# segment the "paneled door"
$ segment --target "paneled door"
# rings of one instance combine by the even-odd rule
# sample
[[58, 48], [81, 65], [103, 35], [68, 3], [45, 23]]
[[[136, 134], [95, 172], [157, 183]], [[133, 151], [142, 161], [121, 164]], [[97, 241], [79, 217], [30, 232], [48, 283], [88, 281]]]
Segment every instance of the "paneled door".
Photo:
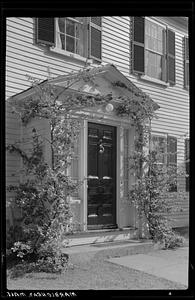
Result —
[[107, 228], [112, 228], [116, 227], [116, 128], [112, 126], [98, 124], [92, 123], [88, 123], [88, 215], [87, 219], [88, 225], [88, 229]]

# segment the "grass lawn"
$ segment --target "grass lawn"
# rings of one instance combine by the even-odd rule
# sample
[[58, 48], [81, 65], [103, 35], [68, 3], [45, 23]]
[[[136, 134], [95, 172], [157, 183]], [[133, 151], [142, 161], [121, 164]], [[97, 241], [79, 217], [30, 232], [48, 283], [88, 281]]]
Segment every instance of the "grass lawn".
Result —
[[70, 265], [63, 274], [39, 273], [28, 273], [14, 279], [10, 277], [8, 271], [7, 282], [7, 286], [8, 290], [58, 290], [89, 290], [87, 289], [104, 290], [108, 289], [111, 290], [144, 290], [159, 289], [157, 290], [166, 289], [186, 289], [185, 286], [160, 278], [135, 270], [125, 267], [113, 264], [105, 260], [90, 260], [92, 261], [72, 266]]

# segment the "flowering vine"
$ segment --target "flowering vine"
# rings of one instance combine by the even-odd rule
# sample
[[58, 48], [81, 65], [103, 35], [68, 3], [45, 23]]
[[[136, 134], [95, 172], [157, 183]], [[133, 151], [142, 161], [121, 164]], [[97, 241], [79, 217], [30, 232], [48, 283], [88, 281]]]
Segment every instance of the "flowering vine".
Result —
[[[129, 155], [128, 162], [129, 176], [134, 176], [135, 181], [129, 188], [128, 196], [130, 203], [134, 204], [137, 210], [139, 218], [142, 220], [142, 227], [146, 226], [153, 241], [163, 243], [165, 248], [177, 247], [183, 243], [183, 239], [173, 231], [168, 218], [169, 213], [178, 209], [178, 206], [170, 204], [170, 187], [177, 185], [177, 167], [172, 166], [168, 166], [164, 164], [159, 164], [160, 148], [158, 147], [154, 148], [152, 144], [151, 124], [153, 119], [157, 117], [155, 111], [157, 107], [145, 94], [141, 94], [134, 89], [128, 87], [123, 83], [118, 81], [113, 84], [120, 88], [128, 90], [133, 95], [130, 97], [125, 97], [116, 109], [118, 116], [123, 116], [128, 117], [135, 129], [134, 148]], [[185, 197], [185, 193], [176, 193], [175, 199], [180, 196]], [[166, 153], [167, 157], [171, 154], [170, 153]], [[140, 237], [142, 237], [142, 233], [140, 230]], [[183, 172], [179, 171], [181, 175]]]

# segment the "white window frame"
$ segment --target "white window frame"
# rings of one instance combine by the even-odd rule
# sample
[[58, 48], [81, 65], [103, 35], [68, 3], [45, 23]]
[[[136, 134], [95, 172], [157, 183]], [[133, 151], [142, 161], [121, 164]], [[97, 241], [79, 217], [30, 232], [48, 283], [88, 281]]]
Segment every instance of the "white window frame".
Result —
[[[145, 49], [144, 47], [145, 62], [146, 60], [146, 51], [159, 55], [161, 55], [162, 59], [162, 77], [163, 78], [159, 79], [155, 77], [152, 77], [146, 73], [146, 70], [145, 73], [145, 75], [143, 75], [143, 79], [150, 79], [157, 82], [158, 83], [162, 83], [166, 84], [166, 58], [165, 60], [166, 54], [166, 39], [164, 34], [162, 44], [162, 53], [148, 49], [146, 47], [146, 40], [144, 41]], [[164, 30], [166, 31], [167, 27], [167, 26], [148, 17], [145, 17], [145, 20], [155, 24], [159, 26]], [[145, 26], [145, 30], [144, 35], [145, 33], [145, 40], [146, 38], [146, 23]], [[146, 65], [144, 68], [146, 69]]]
[[[59, 54], [65, 55], [82, 61], [86, 61], [88, 56], [88, 26], [89, 20], [88, 22], [88, 17], [83, 17], [84, 19], [83, 25], [84, 27], [84, 33], [83, 42], [84, 50], [83, 56], [79, 54], [62, 49], [58, 46], [58, 41], [57, 41], [59, 33], [57, 30], [58, 26], [58, 19], [60, 18], [55, 18], [55, 46], [51, 48], [50, 49], [50, 50]], [[82, 24], [83, 23], [75, 19], [70, 17], [66, 17], [63, 19], [67, 19], [75, 22], [76, 23]], [[64, 35], [66, 39], [66, 32], [65, 32], [61, 34], [65, 34]], [[76, 41], [76, 38], [75, 39]]]

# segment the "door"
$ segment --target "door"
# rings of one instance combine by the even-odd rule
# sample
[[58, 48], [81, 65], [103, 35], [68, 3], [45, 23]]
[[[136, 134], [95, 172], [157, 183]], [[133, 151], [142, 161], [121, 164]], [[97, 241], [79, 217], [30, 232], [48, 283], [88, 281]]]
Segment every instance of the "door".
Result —
[[89, 123], [88, 126], [88, 215], [87, 219], [88, 223], [88, 229], [105, 228], [109, 228], [116, 227], [116, 128], [112, 126], [97, 124], [93, 123]]

